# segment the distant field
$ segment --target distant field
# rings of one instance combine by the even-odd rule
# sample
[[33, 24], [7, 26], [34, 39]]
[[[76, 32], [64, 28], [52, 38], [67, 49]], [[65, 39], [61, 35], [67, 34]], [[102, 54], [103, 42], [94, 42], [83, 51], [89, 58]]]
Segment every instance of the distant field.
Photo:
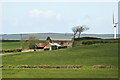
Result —
[[[0, 41], [0, 45], [2, 45], [2, 49], [16, 49], [21, 48], [21, 42], [3, 42], [1, 43]], [[85, 39], [81, 39], [76, 42], [81, 42], [94, 41], [102, 41], [100, 40], [105, 41], [116, 41], [120, 40], [120, 39], [97, 39], [93, 40], [89, 39], [91, 40]], [[25, 44], [25, 49], [29, 48], [28, 47], [28, 42], [23, 43]], [[45, 41], [39, 41], [36, 43], [43, 43], [47, 41]]]
[[[117, 68], [107, 69], [93, 69], [92, 66], [95, 65], [105, 65], [118, 66], [118, 43], [107, 43], [105, 44], [85, 45], [81, 46], [76, 46], [78, 47], [64, 49], [52, 51], [36, 52], [31, 52], [14, 54], [10, 55], [4, 55], [2, 56], [3, 60], [4, 69], [3, 70], [3, 78], [10, 78], [8, 77], [14, 78], [19, 77], [30, 78], [28, 77], [35, 78], [75, 78], [73, 77], [80, 78], [117, 78], [118, 76], [117, 77], [118, 72]], [[33, 69], [22, 69], [16, 68], [10, 69], [9, 70], [8, 65], [15, 65], [13, 66], [22, 65], [81, 65], [84, 67], [80, 69], [37, 69], [39, 68]], [[8, 54], [10, 53], [5, 53]]]
[[[2, 49], [16, 49], [21, 48], [21, 42], [4, 42], [0, 43], [1, 46], [2, 44]], [[24, 44], [26, 49], [27, 47], [28, 49], [28, 42], [26, 42]], [[40, 41], [37, 43], [44, 43], [46, 41]]]

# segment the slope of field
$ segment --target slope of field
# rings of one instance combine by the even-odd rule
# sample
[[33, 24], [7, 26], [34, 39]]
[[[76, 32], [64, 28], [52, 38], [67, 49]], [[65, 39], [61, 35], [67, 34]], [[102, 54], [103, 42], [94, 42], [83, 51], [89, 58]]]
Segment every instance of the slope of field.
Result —
[[[19, 42], [4, 42], [0, 43], [2, 45], [2, 49], [16, 49], [20, 48], [21, 43]], [[25, 45], [27, 45], [26, 42]]]
[[[117, 78], [117, 68], [107, 69], [95, 69], [91, 67], [94, 65], [106, 65], [117, 66], [118, 62], [118, 44], [116, 43], [111, 43], [107, 44], [107, 43], [105, 44], [85, 45], [72, 48], [63, 49], [59, 50], [51, 51], [37, 52], [33, 52], [21, 53], [9, 55], [4, 55], [2, 56], [3, 60], [4, 69], [3, 70], [3, 76], [4, 78], [8, 77], [6, 78], [12, 77], [10, 78], [21, 77], [25, 77], [30, 78], [28, 77], [35, 78], [72, 78], [74, 77], [79, 78]], [[42, 69], [38, 68], [34, 69], [22, 69], [16, 68], [10, 69], [9, 70], [8, 65], [12, 65], [16, 66], [21, 65], [81, 65], [84, 67], [81, 69]]]

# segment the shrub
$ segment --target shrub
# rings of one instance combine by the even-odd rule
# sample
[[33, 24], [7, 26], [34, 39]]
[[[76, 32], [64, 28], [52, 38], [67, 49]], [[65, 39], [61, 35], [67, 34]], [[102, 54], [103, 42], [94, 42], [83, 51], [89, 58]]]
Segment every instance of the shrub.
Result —
[[35, 42], [39, 41], [35, 38], [37, 37], [31, 36], [30, 38], [29, 36], [28, 45], [29, 49], [35, 49]]
[[27, 40], [24, 39], [22, 39], [20, 40], [21, 44], [21, 49], [24, 49], [25, 47], [25, 41]]

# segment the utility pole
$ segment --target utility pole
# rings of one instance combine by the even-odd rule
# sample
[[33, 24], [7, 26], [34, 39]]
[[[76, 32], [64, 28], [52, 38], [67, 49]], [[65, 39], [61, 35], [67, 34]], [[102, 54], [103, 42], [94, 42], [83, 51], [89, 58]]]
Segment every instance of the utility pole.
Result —
[[22, 32], [20, 35], [22, 41]]

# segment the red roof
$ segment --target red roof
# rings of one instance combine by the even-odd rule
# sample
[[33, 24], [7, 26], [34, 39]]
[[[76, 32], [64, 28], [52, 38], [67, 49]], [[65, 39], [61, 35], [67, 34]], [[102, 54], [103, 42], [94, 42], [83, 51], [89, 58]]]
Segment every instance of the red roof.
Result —
[[45, 47], [48, 43], [38, 43], [36, 44], [40, 47]]

